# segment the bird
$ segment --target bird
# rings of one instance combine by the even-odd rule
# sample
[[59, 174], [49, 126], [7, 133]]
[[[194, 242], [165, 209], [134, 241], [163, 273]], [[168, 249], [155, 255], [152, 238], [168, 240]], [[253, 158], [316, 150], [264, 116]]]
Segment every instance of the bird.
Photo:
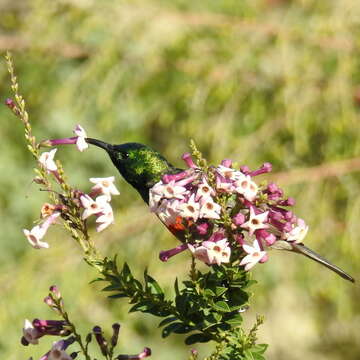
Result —
[[[149, 192], [152, 187], [161, 180], [165, 174], [172, 175], [184, 171], [183, 169], [174, 166], [163, 156], [157, 151], [146, 145], [140, 143], [132, 142], [114, 145], [92, 138], [86, 138], [86, 142], [102, 149], [106, 151], [114, 165], [122, 176], [139, 194], [147, 205], [149, 205]], [[270, 247], [277, 250], [283, 250], [295, 253], [300, 254], [313, 260], [333, 271], [344, 279], [354, 283], [355, 279], [343, 270], [309, 248], [302, 243], [298, 243], [281, 240], [278, 240]], [[183, 233], [175, 231], [166, 226], [180, 241], [183, 241]]]

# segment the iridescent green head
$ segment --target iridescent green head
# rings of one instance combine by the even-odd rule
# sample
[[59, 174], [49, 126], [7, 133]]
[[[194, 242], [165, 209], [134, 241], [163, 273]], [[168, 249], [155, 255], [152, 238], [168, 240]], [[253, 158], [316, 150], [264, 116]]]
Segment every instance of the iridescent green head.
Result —
[[172, 166], [160, 153], [145, 145], [138, 143], [126, 143], [118, 145], [113, 145], [91, 138], [87, 138], [86, 141], [107, 151], [113, 163], [125, 180], [133, 186], [147, 203], [149, 199], [149, 190], [155, 183], [159, 181], [164, 174], [172, 174], [180, 171], [181, 170]]

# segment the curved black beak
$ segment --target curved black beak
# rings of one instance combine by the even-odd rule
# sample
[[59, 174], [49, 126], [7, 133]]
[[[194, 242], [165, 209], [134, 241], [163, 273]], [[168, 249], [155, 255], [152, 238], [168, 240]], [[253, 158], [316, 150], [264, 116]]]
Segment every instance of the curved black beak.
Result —
[[113, 149], [113, 145], [109, 144], [99, 140], [91, 138], [87, 138], [85, 139], [87, 143], [94, 145], [103, 149], [108, 152], [112, 151]]

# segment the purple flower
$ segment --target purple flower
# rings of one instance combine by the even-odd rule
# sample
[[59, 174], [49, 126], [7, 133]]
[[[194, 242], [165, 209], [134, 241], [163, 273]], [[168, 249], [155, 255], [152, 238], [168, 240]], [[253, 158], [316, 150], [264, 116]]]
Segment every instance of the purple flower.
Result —
[[208, 223], [204, 222], [205, 223], [202, 223], [196, 226], [197, 232], [201, 235], [206, 235], [209, 229], [210, 225]]
[[147, 347], [145, 347], [143, 351], [140, 353], [136, 355], [119, 355], [114, 359], [117, 360], [128, 360], [132, 359], [134, 360], [143, 359], [147, 357], [151, 356], [151, 349]]
[[164, 262], [168, 261], [168, 259], [182, 252], [188, 248], [188, 245], [186, 244], [182, 244], [172, 249], [165, 251], [161, 251], [159, 255], [160, 260]]
[[259, 169], [249, 173], [250, 176], [252, 177], [257, 176], [261, 174], [267, 173], [272, 171], [272, 167], [271, 163], [267, 163], [269, 162], [265, 163], [264, 163], [262, 167]]

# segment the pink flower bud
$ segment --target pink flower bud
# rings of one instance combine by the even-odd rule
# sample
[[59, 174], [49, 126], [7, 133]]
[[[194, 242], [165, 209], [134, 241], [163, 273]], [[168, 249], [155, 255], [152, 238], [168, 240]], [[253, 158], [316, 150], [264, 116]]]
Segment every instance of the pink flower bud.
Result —
[[233, 217], [232, 221], [235, 225], [239, 226], [243, 224], [244, 223], [246, 219], [244, 214], [240, 213], [239, 213]]
[[197, 168], [197, 167], [193, 161], [192, 157], [190, 153], [184, 153], [182, 157], [182, 158], [189, 168]]
[[52, 285], [49, 289], [50, 292], [53, 293], [53, 294], [55, 298], [59, 299], [61, 298], [61, 294], [57, 286], [56, 285]]
[[268, 254], [265, 254], [261, 259], [259, 262], [259, 263], [263, 263], [267, 262], [269, 257], [268, 258]]
[[225, 167], [231, 168], [232, 164], [232, 160], [230, 159], [224, 159], [223, 161], [222, 159], [221, 165], [223, 165]]

